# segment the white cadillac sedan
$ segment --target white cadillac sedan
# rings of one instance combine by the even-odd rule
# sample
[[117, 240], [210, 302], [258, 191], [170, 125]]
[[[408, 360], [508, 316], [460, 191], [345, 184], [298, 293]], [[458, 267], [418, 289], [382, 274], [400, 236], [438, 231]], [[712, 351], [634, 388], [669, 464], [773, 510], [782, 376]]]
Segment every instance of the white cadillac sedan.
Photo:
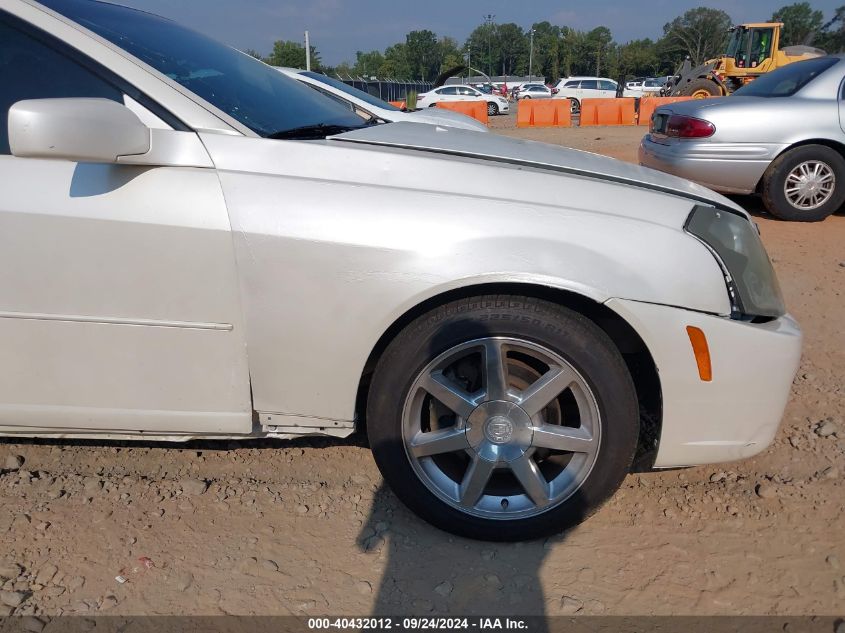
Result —
[[456, 112], [439, 108], [428, 108], [408, 112], [339, 80], [320, 73], [299, 69], [276, 67], [280, 72], [305, 84], [329, 97], [333, 98], [367, 118], [374, 118], [382, 122], [406, 122], [431, 124], [483, 132], [488, 132], [487, 126], [472, 117]]
[[404, 123], [370, 124], [336, 102], [231, 48], [149, 13], [89, 0], [0, 0], [0, 349], [0, 431], [3, 435], [121, 439], [260, 438], [321, 434], [342, 437], [365, 428], [377, 463], [398, 498], [434, 525], [472, 538], [514, 540], [556, 532], [583, 520], [617, 489], [636, 458], [658, 468], [746, 458], [764, 449], [777, 431], [800, 355], [801, 331], [785, 309], [771, 264], [749, 216], [731, 201], [686, 180], [587, 153], [438, 126]]

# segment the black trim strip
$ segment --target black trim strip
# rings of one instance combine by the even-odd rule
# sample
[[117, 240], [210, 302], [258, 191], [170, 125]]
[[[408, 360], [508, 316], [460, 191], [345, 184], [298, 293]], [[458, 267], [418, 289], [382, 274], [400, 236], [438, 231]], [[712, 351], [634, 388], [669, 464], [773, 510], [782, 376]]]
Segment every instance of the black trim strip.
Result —
[[485, 161], [557, 172], [597, 180], [626, 185], [667, 194], [705, 204], [747, 219], [745, 215], [730, 207], [718, 203], [708, 198], [662, 186], [617, 176], [597, 173], [573, 167], [565, 167], [547, 163], [530, 161], [454, 150], [409, 146], [398, 143], [349, 138], [335, 136], [326, 140], [381, 146]]

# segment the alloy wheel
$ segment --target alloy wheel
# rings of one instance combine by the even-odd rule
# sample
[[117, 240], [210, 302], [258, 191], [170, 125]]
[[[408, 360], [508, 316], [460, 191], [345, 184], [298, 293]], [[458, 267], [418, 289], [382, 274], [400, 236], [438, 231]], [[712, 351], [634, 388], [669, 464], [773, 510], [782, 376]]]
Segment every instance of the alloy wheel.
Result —
[[801, 163], [794, 167], [787, 176], [784, 183], [784, 193], [788, 202], [797, 209], [804, 211], [812, 210], [822, 206], [830, 199], [834, 192], [836, 184], [836, 178], [833, 170], [827, 163], [816, 160], [809, 160]]
[[505, 337], [486, 337], [455, 346], [432, 360], [416, 377], [406, 399], [401, 423], [404, 448], [414, 470], [425, 486], [440, 499], [463, 512], [488, 519], [517, 519], [544, 513], [569, 499], [589, 476], [599, 452], [602, 423], [597, 401], [588, 383], [568, 361], [554, 351], [530, 341]]

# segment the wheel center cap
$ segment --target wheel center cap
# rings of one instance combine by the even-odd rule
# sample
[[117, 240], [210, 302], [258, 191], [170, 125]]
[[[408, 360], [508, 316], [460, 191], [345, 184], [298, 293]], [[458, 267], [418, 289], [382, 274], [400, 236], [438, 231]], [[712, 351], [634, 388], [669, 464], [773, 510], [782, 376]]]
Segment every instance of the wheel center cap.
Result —
[[484, 426], [484, 433], [487, 439], [495, 444], [504, 444], [512, 440], [513, 432], [513, 425], [508, 418], [501, 416], [494, 416], [487, 420]]
[[478, 406], [467, 419], [467, 439], [472, 449], [483, 459], [495, 462], [510, 462], [520, 457], [532, 446], [533, 436], [533, 425], [527, 413], [516, 404], [508, 401], [489, 401]]

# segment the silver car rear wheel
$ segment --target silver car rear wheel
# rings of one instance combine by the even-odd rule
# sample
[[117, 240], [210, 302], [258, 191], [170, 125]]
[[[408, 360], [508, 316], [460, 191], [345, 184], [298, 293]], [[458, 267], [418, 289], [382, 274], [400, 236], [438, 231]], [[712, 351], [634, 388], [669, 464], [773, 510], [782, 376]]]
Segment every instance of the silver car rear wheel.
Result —
[[405, 450], [416, 474], [429, 491], [456, 510], [482, 518], [507, 520], [528, 517], [547, 512], [567, 500], [589, 476], [598, 455], [602, 432], [601, 414], [590, 386], [568, 361], [545, 346], [511, 337], [486, 337], [452, 347], [431, 361], [416, 377], [406, 399], [401, 425]]
[[799, 146], [786, 151], [773, 161], [764, 174], [761, 183], [760, 192], [767, 210], [780, 219], [792, 221], [820, 221], [841, 208], [845, 200], [845, 158], [838, 150], [827, 146], [811, 144]]
[[792, 206], [803, 211], [813, 210], [822, 206], [832, 197], [836, 187], [836, 178], [832, 167], [826, 163], [818, 160], [810, 160], [801, 163], [794, 167], [787, 176], [784, 183], [784, 195]]

